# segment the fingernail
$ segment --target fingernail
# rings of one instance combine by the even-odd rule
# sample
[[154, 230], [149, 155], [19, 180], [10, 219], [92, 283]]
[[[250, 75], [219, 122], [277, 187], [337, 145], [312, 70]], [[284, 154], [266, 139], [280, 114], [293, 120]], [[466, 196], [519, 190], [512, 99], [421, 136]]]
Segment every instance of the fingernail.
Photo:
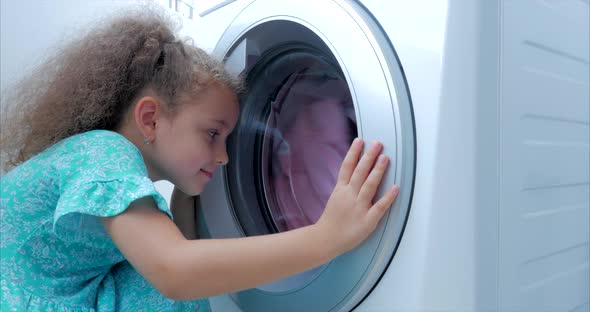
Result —
[[380, 154], [379, 159], [378, 161], [382, 164], [386, 164], [388, 161], [389, 160], [387, 156], [383, 155], [381, 155]]

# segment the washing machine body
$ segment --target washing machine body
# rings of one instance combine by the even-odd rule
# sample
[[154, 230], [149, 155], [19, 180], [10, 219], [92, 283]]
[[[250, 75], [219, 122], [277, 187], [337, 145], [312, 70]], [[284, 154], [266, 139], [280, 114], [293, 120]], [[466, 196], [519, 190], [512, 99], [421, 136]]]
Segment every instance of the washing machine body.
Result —
[[229, 1], [203, 15], [197, 33], [201, 33], [199, 44], [224, 61], [229, 70], [246, 78], [248, 89], [241, 97], [241, 118], [228, 143], [230, 164], [216, 174], [200, 198], [199, 227], [203, 237], [235, 237], [270, 234], [303, 226], [317, 221], [344, 144], [356, 136], [385, 143], [384, 153], [393, 160], [384, 182], [384, 188], [396, 183], [402, 188], [399, 197], [371, 237], [355, 249], [322, 266], [271, 284], [211, 299], [214, 309], [231, 311], [589, 311], [590, 280], [589, 261], [589, 41], [588, 2], [479, 1], [281, 1], [259, 0], [251, 1]]

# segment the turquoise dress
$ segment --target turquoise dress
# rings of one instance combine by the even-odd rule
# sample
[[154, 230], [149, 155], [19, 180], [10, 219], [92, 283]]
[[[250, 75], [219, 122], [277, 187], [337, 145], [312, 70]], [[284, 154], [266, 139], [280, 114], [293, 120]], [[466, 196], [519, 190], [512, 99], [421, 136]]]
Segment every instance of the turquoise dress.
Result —
[[143, 159], [138, 149], [121, 135], [110, 131], [96, 130], [73, 136], [63, 140], [10, 171], [1, 178], [0, 216], [1, 278], [1, 311], [211, 311], [207, 300], [183, 301], [170, 300], [160, 294], [129, 264], [104, 229], [98, 217], [115, 216], [126, 210], [130, 203], [142, 197], [153, 196], [159, 209], [171, 218], [171, 213], [164, 198], [158, 193], [148, 175]]

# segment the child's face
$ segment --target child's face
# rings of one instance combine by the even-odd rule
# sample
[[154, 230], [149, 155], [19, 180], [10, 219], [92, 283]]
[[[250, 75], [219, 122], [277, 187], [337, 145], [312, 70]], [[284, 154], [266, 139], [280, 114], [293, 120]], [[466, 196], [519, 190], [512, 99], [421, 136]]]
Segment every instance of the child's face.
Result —
[[179, 107], [179, 111], [172, 117], [162, 117], [158, 125], [156, 139], [154, 146], [156, 150], [154, 169], [158, 170], [162, 178], [168, 180], [185, 193], [189, 195], [199, 195], [215, 170], [221, 165], [225, 165], [228, 161], [228, 156], [226, 150], [226, 139], [237, 123], [239, 113], [238, 100], [234, 93], [224, 86], [216, 84], [206, 90], [197, 98], [193, 99]]

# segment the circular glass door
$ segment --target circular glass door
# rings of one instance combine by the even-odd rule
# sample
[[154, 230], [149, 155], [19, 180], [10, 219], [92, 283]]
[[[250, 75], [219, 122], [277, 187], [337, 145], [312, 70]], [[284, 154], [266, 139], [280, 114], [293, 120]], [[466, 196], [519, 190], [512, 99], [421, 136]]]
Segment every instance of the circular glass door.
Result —
[[[234, 213], [245, 235], [260, 235], [292, 230], [315, 223], [321, 215], [335, 185], [340, 165], [352, 141], [357, 135], [356, 117], [349, 89], [336, 63], [321, 51], [301, 43], [287, 43], [272, 48], [259, 58], [249, 71], [246, 79], [249, 91], [241, 99], [241, 117], [236, 129], [228, 141], [228, 153], [231, 160], [227, 167], [226, 179]], [[263, 290], [277, 292], [291, 291], [312, 281], [325, 267], [320, 267], [287, 279], [259, 287]]]
[[236, 215], [246, 235], [257, 235], [290, 230], [315, 223], [319, 218], [335, 185], [340, 165], [353, 139], [357, 136], [355, 112], [348, 87], [337, 65], [320, 51], [310, 46], [292, 43], [278, 46], [266, 52], [249, 72], [247, 78], [249, 92], [242, 97], [240, 122], [228, 143], [229, 158], [233, 160], [227, 166], [227, 180]]
[[246, 76], [247, 92], [240, 97], [241, 113], [238, 125], [228, 140], [229, 163], [223, 173], [215, 175], [201, 196], [203, 222], [210, 237], [218, 238], [263, 235], [292, 230], [312, 224], [318, 220], [334, 186], [340, 165], [354, 137], [358, 136], [369, 142], [376, 140], [384, 142], [384, 151], [393, 161], [383, 182], [385, 188], [394, 183], [400, 185], [400, 193], [395, 203], [373, 234], [357, 248], [320, 267], [265, 285], [231, 294], [232, 299], [243, 311], [349, 311], [361, 302], [378, 282], [392, 259], [402, 236], [411, 201], [415, 164], [414, 126], [410, 99], [402, 69], [390, 44], [370, 18], [354, 3], [336, 1], [308, 2], [304, 5], [289, 1], [279, 5], [269, 0], [256, 0], [244, 9], [226, 30], [213, 54], [226, 60], [227, 69]]
[[356, 126], [354, 110], [346, 82], [336, 73], [336, 68], [322, 62], [313, 55], [302, 52], [289, 52], [285, 57], [292, 59], [295, 53], [300, 53], [296, 62], [301, 67], [290, 74], [278, 91], [275, 99], [271, 101], [262, 143], [261, 161], [262, 189], [274, 228], [280, 231], [286, 231], [313, 224], [319, 219], [335, 185], [340, 166], [352, 140], [356, 135]]

